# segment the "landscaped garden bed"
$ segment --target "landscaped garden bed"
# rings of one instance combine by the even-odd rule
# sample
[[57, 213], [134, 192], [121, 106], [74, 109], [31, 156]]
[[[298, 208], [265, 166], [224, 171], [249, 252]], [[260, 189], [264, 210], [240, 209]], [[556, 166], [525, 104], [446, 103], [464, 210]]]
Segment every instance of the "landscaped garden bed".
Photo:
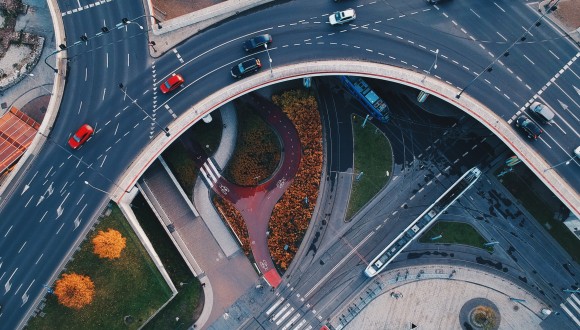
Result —
[[238, 122], [238, 135], [234, 152], [224, 172], [224, 177], [230, 182], [242, 186], [255, 186], [261, 181], [267, 180], [275, 171], [280, 161], [281, 153], [281, 148], [279, 140], [275, 133], [261, 117], [259, 114], [246, 104], [242, 102], [236, 102], [236, 107]]
[[286, 270], [299, 248], [312, 216], [318, 195], [323, 161], [322, 128], [316, 99], [300, 89], [273, 96], [274, 103], [279, 106], [294, 124], [298, 133], [302, 149], [302, 156], [299, 168], [290, 186], [275, 207], [269, 222], [270, 235], [268, 239], [268, 245], [274, 262], [281, 271]]

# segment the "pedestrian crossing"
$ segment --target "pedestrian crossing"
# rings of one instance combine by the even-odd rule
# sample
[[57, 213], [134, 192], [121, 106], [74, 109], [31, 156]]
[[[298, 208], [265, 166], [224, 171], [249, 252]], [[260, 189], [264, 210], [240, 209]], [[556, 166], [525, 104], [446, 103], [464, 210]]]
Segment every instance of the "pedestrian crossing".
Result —
[[560, 304], [560, 306], [564, 312], [568, 315], [577, 326], [580, 327], [580, 299], [577, 294], [573, 293], [566, 299], [564, 303]]
[[285, 301], [285, 297], [281, 297], [276, 301], [267, 309], [266, 314], [268, 316], [271, 323], [275, 324], [277, 329], [286, 330], [309, 330], [313, 329], [313, 325], [309, 324], [308, 320], [303, 317], [307, 316], [303, 314], [298, 307], [294, 307], [291, 302]]
[[218, 170], [218, 166], [216, 165], [214, 160], [210, 157], [204, 163], [201, 167], [200, 170], [203, 176], [204, 180], [209, 186], [211, 189], [217, 183], [219, 178], [221, 177], [220, 170]]

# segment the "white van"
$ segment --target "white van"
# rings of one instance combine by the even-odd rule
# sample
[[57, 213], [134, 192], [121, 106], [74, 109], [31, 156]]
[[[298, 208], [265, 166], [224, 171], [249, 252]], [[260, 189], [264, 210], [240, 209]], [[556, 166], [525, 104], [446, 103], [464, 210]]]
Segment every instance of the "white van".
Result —
[[551, 108], [546, 105], [539, 102], [534, 102], [530, 105], [529, 110], [544, 123], [552, 123], [555, 116], [554, 112]]

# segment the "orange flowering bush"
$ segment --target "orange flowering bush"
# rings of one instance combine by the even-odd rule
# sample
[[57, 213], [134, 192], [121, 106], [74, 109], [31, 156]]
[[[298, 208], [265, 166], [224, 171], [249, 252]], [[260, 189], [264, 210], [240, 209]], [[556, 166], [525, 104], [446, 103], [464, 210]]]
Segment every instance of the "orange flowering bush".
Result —
[[58, 299], [59, 303], [67, 307], [75, 309], [80, 309], [92, 302], [95, 292], [95, 287], [90, 277], [73, 273], [69, 274], [63, 274], [60, 279], [56, 282], [54, 292]]
[[242, 216], [235, 208], [233, 204], [226, 200], [225, 200], [218, 195], [213, 195], [213, 203], [216, 207], [222, 218], [226, 221], [229, 226], [234, 232], [241, 242], [243, 251], [246, 255], [250, 255], [251, 249], [249, 240], [249, 236], [246, 225]]
[[[273, 97], [274, 103], [280, 107], [294, 124], [298, 133], [303, 153], [298, 171], [291, 185], [274, 208], [269, 224], [270, 232], [268, 244], [272, 258], [278, 267], [283, 270], [287, 269], [297, 251], [309, 224], [318, 195], [323, 158], [322, 133], [322, 128], [316, 100], [303, 91], [290, 91]], [[304, 203], [307, 197], [309, 203]]]

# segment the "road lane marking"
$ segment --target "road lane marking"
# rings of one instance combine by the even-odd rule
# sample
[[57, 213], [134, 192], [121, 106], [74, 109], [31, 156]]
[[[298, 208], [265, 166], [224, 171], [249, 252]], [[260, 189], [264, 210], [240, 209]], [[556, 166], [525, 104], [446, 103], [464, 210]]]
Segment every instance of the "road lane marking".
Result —
[[533, 65], [535, 65], [535, 63], [529, 58], [524, 54], [523, 56]]
[[56, 234], [57, 236], [59, 234], [64, 225], [64, 222], [63, 222], [57, 231]]
[[27, 241], [25, 241], [18, 251], [17, 255], [18, 254], [19, 254], [25, 246], [27, 243]]
[[314, 292], [321, 284], [325, 282], [327, 278], [347, 260], [351, 255], [357, 251], [359, 247], [367, 241], [371, 236], [375, 234], [374, 230], [373, 232], [370, 233], [353, 248], [349, 252], [342, 260], [338, 263], [319, 281], [317, 283], [313, 288], [303, 295], [306, 298]]
[[9, 228], [4, 236], [4, 237], [8, 237], [7, 236], [13, 227], [13, 225], [11, 225], [10, 228]]
[[479, 18], [481, 19], [481, 18], [474, 10], [470, 8], [470, 11]]
[[507, 42], [509, 40], [506, 38], [500, 33], [496, 31], [497, 34], [503, 39]]
[[73, 222], [74, 223], [74, 227], [73, 231], [77, 229], [79, 226], [82, 220], [80, 217], [83, 212], [87, 206], [89, 204], [85, 204], [84, 206], [79, 213]]
[[502, 12], [506, 13], [506, 11], [499, 5], [495, 2], [494, 1], [495, 6], [501, 10]]
[[84, 193], [80, 198], [76, 204], [76, 205], [80, 205], [79, 204], [85, 195]]
[[274, 303], [266, 313], [268, 316], [283, 302], [285, 298], [283, 297], [282, 297], [275, 303]]

